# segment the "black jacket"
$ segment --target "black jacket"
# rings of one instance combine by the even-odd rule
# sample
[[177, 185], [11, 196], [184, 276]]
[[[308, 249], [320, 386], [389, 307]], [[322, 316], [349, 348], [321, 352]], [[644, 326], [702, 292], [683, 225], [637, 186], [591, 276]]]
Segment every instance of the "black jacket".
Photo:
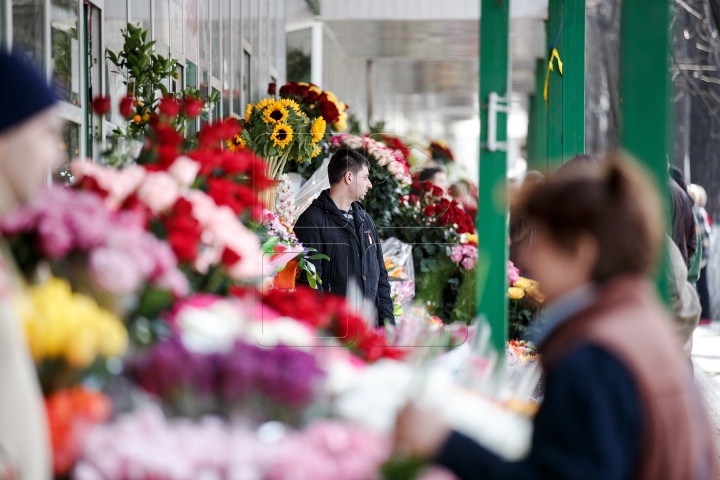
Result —
[[[337, 207], [329, 194], [329, 189], [323, 191], [297, 220], [294, 229], [295, 234], [303, 246], [315, 248], [318, 252], [329, 256], [330, 260], [314, 260], [313, 262], [322, 281], [318, 288], [322, 292], [329, 292], [345, 296], [349, 278], [355, 278], [366, 298], [374, 302], [378, 313], [378, 326], [387, 320], [394, 324], [393, 306], [386, 268], [376, 226], [361, 204], [357, 201], [352, 205], [354, 225], [346, 219], [344, 212]], [[301, 275], [299, 283], [307, 283], [306, 275]]]

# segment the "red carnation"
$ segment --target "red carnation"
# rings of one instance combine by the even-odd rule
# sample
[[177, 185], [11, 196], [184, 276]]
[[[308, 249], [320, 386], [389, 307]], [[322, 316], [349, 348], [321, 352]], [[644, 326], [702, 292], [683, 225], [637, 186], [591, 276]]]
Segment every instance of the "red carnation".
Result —
[[174, 117], [179, 114], [180, 108], [178, 101], [173, 97], [169, 96], [165, 96], [160, 102], [158, 107], [160, 113], [169, 117]]
[[443, 196], [444, 192], [441, 188], [437, 186], [433, 186], [432, 191], [433, 196], [438, 197], [439, 197]]
[[101, 116], [105, 115], [111, 111], [111, 100], [109, 96], [97, 96], [93, 98], [92, 103], [93, 110], [96, 115]]
[[124, 118], [128, 118], [132, 113], [133, 109], [133, 105], [134, 99], [130, 96], [125, 96], [120, 100], [119, 107], [119, 112]]
[[301, 97], [307, 97], [309, 92], [309, 86], [305, 85], [297, 85], [296, 95], [297, 95]]
[[197, 117], [201, 112], [205, 105], [204, 100], [191, 96], [186, 96], [183, 101], [183, 110], [185, 114], [188, 118], [193, 119]]
[[419, 202], [419, 198], [417, 195], [411, 194], [410, 193], [408, 200], [410, 204], [410, 205], [414, 206]]
[[268, 86], [268, 94], [274, 96], [276, 93], [276, 83], [274, 82], [270, 82]]
[[412, 184], [412, 189], [417, 191], [421, 190], [422, 187], [419, 181], [414, 181]]
[[435, 206], [433, 205], [427, 205], [424, 210], [424, 214], [427, 216], [434, 216], [436, 212], [435, 211]]
[[431, 192], [433, 188], [433, 184], [429, 181], [424, 181], [422, 184], [422, 189], [426, 192]]

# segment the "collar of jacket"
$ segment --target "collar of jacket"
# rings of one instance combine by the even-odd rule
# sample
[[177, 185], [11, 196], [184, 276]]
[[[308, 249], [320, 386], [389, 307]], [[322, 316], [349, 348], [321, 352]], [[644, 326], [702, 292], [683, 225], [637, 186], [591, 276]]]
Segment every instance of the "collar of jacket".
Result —
[[[330, 190], [328, 189], [322, 191], [319, 197], [313, 201], [313, 205], [314, 205], [325, 211], [333, 216], [335, 220], [342, 224], [346, 219], [344, 215], [347, 212], [344, 212], [336, 206], [330, 195]], [[353, 215], [364, 223], [366, 212], [364, 207], [361, 202], [353, 202], [352, 205], [353, 211]]]

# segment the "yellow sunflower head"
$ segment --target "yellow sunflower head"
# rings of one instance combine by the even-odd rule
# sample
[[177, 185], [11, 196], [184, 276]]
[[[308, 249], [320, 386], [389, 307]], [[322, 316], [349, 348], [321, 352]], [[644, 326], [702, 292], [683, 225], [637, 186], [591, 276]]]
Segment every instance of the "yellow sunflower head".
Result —
[[272, 98], [267, 98], [263, 99], [255, 105], [255, 109], [262, 110], [266, 107], [275, 103], [275, 100]]
[[311, 158], [315, 158], [316, 157], [320, 154], [322, 150], [320, 146], [318, 145], [314, 145], [313, 148], [311, 155]]
[[293, 138], [293, 130], [291, 126], [283, 123], [279, 123], [275, 125], [272, 135], [271, 133], [271, 139], [273, 142], [274, 146], [278, 147], [282, 149], [292, 142]]
[[250, 122], [251, 116], [252, 115], [254, 106], [252, 104], [248, 104], [246, 108], [245, 116], [245, 120], [248, 122]]
[[326, 128], [326, 122], [322, 116], [316, 118], [311, 127], [312, 139], [312, 144], [314, 145], [322, 139], [325, 134]]
[[277, 101], [276, 104], [280, 104], [282, 106], [286, 108], [291, 109], [298, 115], [302, 112], [301, 111], [299, 104], [295, 101], [291, 99], [284, 98]]
[[286, 108], [278, 103], [274, 103], [274, 104], [267, 106], [264, 111], [263, 119], [266, 124], [282, 124], [287, 120], [289, 112]]
[[232, 138], [227, 140], [226, 142], [228, 149], [234, 152], [245, 148], [246, 144], [240, 135], [236, 135]]

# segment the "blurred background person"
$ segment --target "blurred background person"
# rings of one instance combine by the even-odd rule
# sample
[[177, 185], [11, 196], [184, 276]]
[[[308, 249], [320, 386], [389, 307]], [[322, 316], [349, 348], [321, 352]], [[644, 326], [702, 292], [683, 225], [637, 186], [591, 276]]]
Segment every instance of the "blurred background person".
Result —
[[439, 414], [410, 404], [399, 415], [396, 428], [396, 445], [399, 451], [421, 458], [430, 458], [452, 470], [460, 479], [501, 479], [534, 478], [563, 479], [659, 479], [678, 480], [716, 477], [714, 439], [676, 334], [649, 278], [656, 266], [663, 240], [662, 211], [659, 196], [647, 179], [650, 175], [630, 163], [614, 158], [590, 173], [556, 178], [537, 188], [524, 203], [527, 216], [536, 226], [535, 238], [529, 250], [531, 272], [540, 283], [549, 303], [546, 320], [534, 334], [546, 376], [545, 398], [536, 416], [529, 458], [518, 462], [506, 462], [462, 434], [448, 430]]
[[[45, 82], [34, 70], [19, 59], [0, 52], [0, 71], [8, 73], [0, 76], [0, 186], [0, 216], [17, 204], [26, 202], [34, 198], [47, 180], [50, 169], [60, 166], [63, 156], [59, 148], [62, 122], [54, 110], [55, 99]], [[21, 323], [15, 310], [16, 301], [21, 292], [17, 286], [20, 281], [8, 256], [4, 255], [0, 257], [0, 449], [7, 453], [2, 457], [15, 464], [22, 480], [45, 480], [51, 478], [51, 465], [50, 446], [42, 397], [33, 362], [27, 349], [25, 339], [20, 330]]]
[[687, 187], [682, 173], [675, 167], [669, 167], [669, 186], [671, 213], [671, 219], [670, 230], [672, 239], [679, 249], [688, 268], [688, 281], [694, 285], [700, 276], [701, 253], [701, 246], [699, 229], [693, 211], [694, 202], [687, 193]]
[[694, 202], [694, 212], [696, 221], [699, 226], [702, 246], [701, 265], [700, 274], [696, 285], [702, 309], [700, 324], [708, 324], [712, 321], [711, 302], [711, 297], [708, 285], [708, 263], [711, 244], [711, 232], [712, 224], [711, 219], [705, 208], [707, 201], [707, 193], [703, 187], [695, 184], [688, 185], [688, 192]]
[[418, 179], [421, 183], [427, 181], [440, 188], [447, 193], [449, 188], [449, 184], [446, 176], [442, 169], [434, 167], [430, 167], [432, 168], [427, 168], [420, 171], [418, 175]]

